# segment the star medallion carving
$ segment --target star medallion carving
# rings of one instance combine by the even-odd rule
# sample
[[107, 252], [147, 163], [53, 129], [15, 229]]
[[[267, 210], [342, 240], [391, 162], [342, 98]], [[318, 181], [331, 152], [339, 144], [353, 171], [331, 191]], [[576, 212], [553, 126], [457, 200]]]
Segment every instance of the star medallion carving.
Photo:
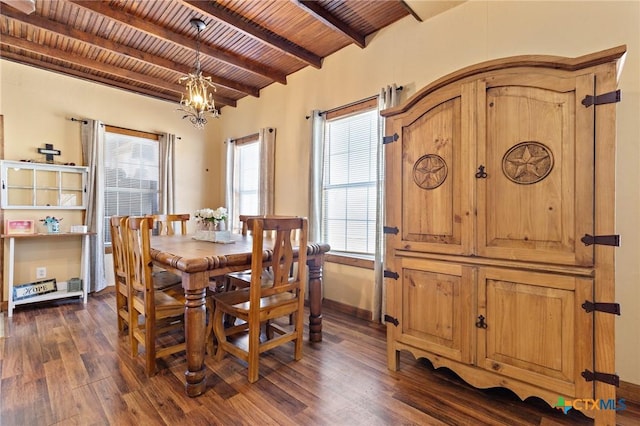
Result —
[[554, 162], [552, 153], [546, 146], [541, 143], [533, 141], [526, 141], [518, 144], [509, 149], [503, 157], [502, 166], [504, 175], [510, 180], [518, 184], [532, 184], [540, 181], [547, 177], [553, 168]]
[[414, 181], [420, 188], [428, 190], [434, 189], [440, 186], [446, 179], [448, 173], [448, 169], [445, 160], [438, 155], [432, 154], [422, 156], [414, 165], [413, 170], [413, 177]]

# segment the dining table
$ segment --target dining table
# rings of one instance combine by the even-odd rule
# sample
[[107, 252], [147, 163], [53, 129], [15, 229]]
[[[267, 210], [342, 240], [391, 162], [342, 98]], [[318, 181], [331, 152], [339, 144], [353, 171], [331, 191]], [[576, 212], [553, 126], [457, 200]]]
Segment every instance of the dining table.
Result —
[[[185, 337], [187, 369], [185, 373], [186, 382], [185, 387], [186, 394], [192, 398], [205, 392], [206, 383], [204, 362], [206, 338], [206, 295], [216, 281], [222, 282], [226, 273], [250, 270], [253, 243], [250, 235], [231, 234], [231, 239], [223, 242], [215, 242], [199, 239], [192, 235], [164, 235], [151, 237], [151, 257], [154, 264], [181, 276], [185, 297]], [[330, 248], [329, 244], [309, 242], [306, 247], [308, 271], [309, 335], [310, 342], [322, 342], [322, 268], [324, 255]], [[265, 237], [264, 250], [270, 254], [273, 242]], [[293, 255], [297, 257], [299, 248], [295, 247]]]

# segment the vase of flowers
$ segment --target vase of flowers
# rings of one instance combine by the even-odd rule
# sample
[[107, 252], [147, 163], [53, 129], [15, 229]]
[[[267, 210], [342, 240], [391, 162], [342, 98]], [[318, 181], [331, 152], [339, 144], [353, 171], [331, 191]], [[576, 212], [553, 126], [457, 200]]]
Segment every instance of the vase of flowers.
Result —
[[[214, 225], [214, 228], [218, 228], [218, 230], [222, 230], [226, 229], [226, 222], [228, 215], [227, 209], [224, 207], [219, 207], [216, 209], [204, 208], [196, 211], [194, 215], [197, 223], [204, 223], [205, 225], [212, 224]], [[224, 229], [219, 229], [222, 227]]]
[[47, 216], [43, 219], [39, 220], [46, 226], [48, 234], [49, 233], [59, 233], [60, 231], [60, 222], [63, 218], [58, 218], [51, 216]]
[[211, 241], [216, 241], [217, 237], [219, 237], [219, 233], [226, 231], [228, 214], [226, 207], [219, 207], [216, 209], [204, 208], [195, 211], [194, 216], [196, 220], [196, 238]]

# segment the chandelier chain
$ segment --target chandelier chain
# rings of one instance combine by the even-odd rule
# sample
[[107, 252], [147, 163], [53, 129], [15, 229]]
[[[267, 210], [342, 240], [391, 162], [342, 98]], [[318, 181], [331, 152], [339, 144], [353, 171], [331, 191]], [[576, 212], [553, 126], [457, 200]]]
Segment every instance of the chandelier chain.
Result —
[[200, 41], [201, 33], [202, 29], [199, 27], [197, 28], [196, 47], [196, 60], [195, 64], [196, 68], [196, 74], [198, 74], [201, 72], [200, 51], [200, 47], [201, 39]]

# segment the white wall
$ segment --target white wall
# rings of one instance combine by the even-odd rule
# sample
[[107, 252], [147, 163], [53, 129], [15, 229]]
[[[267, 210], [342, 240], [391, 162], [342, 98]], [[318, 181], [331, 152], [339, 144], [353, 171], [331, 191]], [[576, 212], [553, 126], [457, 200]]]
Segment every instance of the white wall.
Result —
[[[617, 253], [616, 298], [621, 302], [623, 315], [617, 319], [617, 368], [622, 380], [640, 384], [640, 333], [636, 330], [640, 320], [640, 265], [638, 261], [640, 229], [635, 225], [640, 209], [640, 33], [640, 1], [549, 2], [535, 1], [469, 1], [422, 22], [409, 16], [368, 38], [367, 49], [350, 46], [325, 59], [321, 70], [308, 67], [289, 77], [287, 85], [275, 84], [261, 91], [260, 99], [246, 98], [240, 101], [237, 108], [226, 110], [220, 124], [223, 137], [238, 137], [254, 133], [258, 128], [270, 126], [277, 128], [276, 155], [276, 214], [308, 214], [308, 182], [310, 123], [304, 118], [313, 109], [328, 109], [376, 94], [382, 86], [394, 82], [405, 87], [401, 97], [406, 98], [437, 78], [478, 62], [516, 55], [541, 54], [574, 57], [626, 44], [628, 52], [620, 83], [623, 101], [618, 105], [617, 228], [622, 237], [622, 244]], [[331, 264], [325, 264], [325, 298], [368, 310], [372, 309], [372, 271]], [[415, 1], [410, 3], [418, 13], [429, 8], [428, 2]]]

